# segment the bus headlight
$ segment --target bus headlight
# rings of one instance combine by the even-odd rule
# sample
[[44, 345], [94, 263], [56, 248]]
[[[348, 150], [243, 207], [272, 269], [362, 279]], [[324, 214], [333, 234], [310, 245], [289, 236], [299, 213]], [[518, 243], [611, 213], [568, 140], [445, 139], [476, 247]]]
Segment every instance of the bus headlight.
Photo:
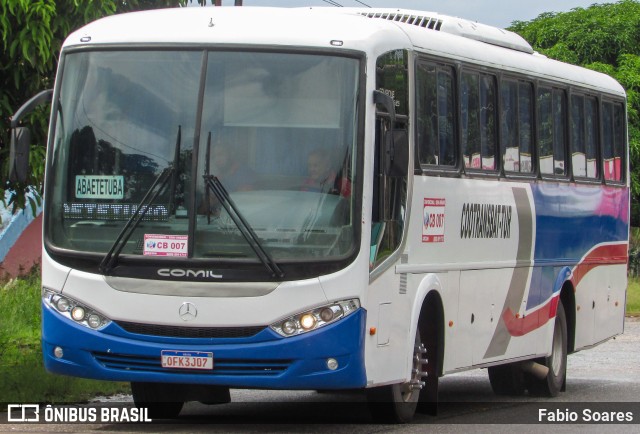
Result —
[[69, 307], [69, 302], [66, 298], [60, 297], [59, 297], [55, 303], [55, 306], [59, 312], [66, 312], [70, 310]]
[[71, 311], [71, 317], [77, 322], [84, 320], [85, 316], [85, 309], [81, 306], [76, 305]]
[[60, 294], [46, 288], [42, 288], [42, 297], [45, 304], [52, 307], [63, 316], [76, 323], [92, 329], [97, 330], [105, 327], [112, 321], [103, 315], [75, 300], [65, 295]]
[[280, 335], [286, 337], [294, 336], [314, 330], [315, 330], [344, 318], [356, 311], [360, 306], [359, 299], [352, 299], [335, 302], [312, 310], [303, 312], [281, 320], [271, 325], [270, 328]]

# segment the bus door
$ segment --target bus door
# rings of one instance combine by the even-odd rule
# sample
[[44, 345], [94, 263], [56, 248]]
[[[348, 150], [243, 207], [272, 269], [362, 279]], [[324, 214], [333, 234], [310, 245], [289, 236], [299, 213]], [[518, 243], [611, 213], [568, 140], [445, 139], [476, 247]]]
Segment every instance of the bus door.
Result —
[[374, 178], [372, 187], [373, 201], [371, 213], [370, 284], [368, 296], [368, 326], [376, 328], [376, 334], [370, 342], [367, 351], [375, 362], [374, 366], [367, 366], [368, 380], [376, 382], [400, 380], [407, 361], [397, 354], [410, 354], [411, 349], [405, 348], [407, 333], [409, 327], [406, 303], [408, 299], [406, 294], [407, 284], [406, 276], [396, 274], [395, 267], [401, 260], [401, 247], [407, 221], [408, 167], [409, 161], [407, 91], [407, 52], [400, 50], [387, 53], [379, 58], [377, 66], [377, 89], [374, 95], [376, 106]]

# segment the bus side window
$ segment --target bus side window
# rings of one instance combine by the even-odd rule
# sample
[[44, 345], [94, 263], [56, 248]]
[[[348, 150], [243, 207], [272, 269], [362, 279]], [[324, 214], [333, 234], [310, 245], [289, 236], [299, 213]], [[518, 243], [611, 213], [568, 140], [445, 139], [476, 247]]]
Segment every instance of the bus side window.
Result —
[[585, 101], [585, 125], [586, 131], [585, 135], [586, 149], [586, 177], [594, 179], [600, 176], [598, 168], [598, 156], [599, 134], [598, 102], [595, 97], [587, 97]]
[[624, 137], [625, 133], [624, 128], [624, 110], [622, 104], [607, 102], [603, 104], [603, 135], [604, 141], [603, 146], [604, 176], [606, 181], [610, 181], [619, 182], [624, 180], [623, 170], [624, 166]]
[[379, 117], [376, 123], [376, 151], [375, 174], [372, 213], [372, 223], [370, 257], [370, 270], [379, 265], [396, 251], [401, 243], [406, 219], [407, 181], [407, 175], [395, 177], [387, 176], [382, 168], [384, 155], [384, 140], [389, 122], [383, 117]]
[[456, 165], [455, 121], [454, 91], [453, 68], [448, 66], [438, 65], [427, 62], [420, 62], [417, 67], [416, 73], [417, 83], [416, 87], [417, 91], [416, 99], [417, 115], [417, 159], [420, 164], [434, 166], [447, 166], [452, 167]]
[[501, 88], [502, 114], [501, 119], [502, 159], [505, 172], [520, 173], [532, 173], [533, 169], [532, 162], [533, 149], [532, 96], [532, 86], [529, 82], [510, 80], [503, 80]]
[[580, 95], [572, 95], [570, 111], [571, 117], [570, 121], [571, 141], [571, 152], [573, 175], [579, 178], [589, 178], [594, 179], [598, 178], [597, 152], [598, 140], [597, 98]]
[[573, 173], [575, 177], [586, 177], [586, 168], [587, 164], [586, 159], [585, 126], [584, 127], [585, 120], [583, 115], [584, 107], [584, 97], [580, 95], [572, 95], [571, 100], [571, 106], [570, 110], [571, 114], [571, 129], [572, 163]]
[[539, 109], [538, 126], [538, 136], [539, 164], [540, 170], [543, 175], [566, 175], [565, 154], [565, 145], [566, 141], [565, 124], [566, 100], [564, 91], [560, 89], [540, 88], [538, 92], [538, 105]]
[[463, 72], [461, 83], [461, 118], [462, 134], [461, 139], [463, 152], [464, 168], [487, 171], [496, 171], [496, 145], [497, 141], [496, 130], [496, 88], [494, 76], [472, 72]]

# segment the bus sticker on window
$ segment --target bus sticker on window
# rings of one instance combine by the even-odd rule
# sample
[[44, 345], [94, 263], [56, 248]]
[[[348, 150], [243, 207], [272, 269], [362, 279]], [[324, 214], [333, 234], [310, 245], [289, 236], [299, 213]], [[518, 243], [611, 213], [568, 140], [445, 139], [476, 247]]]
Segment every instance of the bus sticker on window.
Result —
[[188, 253], [188, 235], [173, 235], [151, 234], [144, 234], [144, 249], [143, 254], [147, 256], [186, 257]]
[[97, 175], [76, 175], [75, 195], [77, 199], [124, 199], [124, 176]]
[[440, 242], [444, 242], [445, 228], [445, 199], [441, 198], [424, 198], [423, 207], [423, 221], [422, 242], [429, 243]]

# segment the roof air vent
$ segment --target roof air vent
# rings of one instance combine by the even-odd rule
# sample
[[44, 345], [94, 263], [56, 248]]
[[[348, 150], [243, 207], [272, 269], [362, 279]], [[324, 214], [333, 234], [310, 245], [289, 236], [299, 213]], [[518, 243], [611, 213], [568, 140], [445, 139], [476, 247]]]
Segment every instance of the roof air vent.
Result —
[[402, 13], [401, 12], [395, 13], [372, 13], [362, 12], [359, 14], [371, 18], [383, 19], [391, 21], [403, 23], [433, 30], [439, 31], [442, 25], [443, 21], [439, 19], [436, 19], [425, 16]]
[[[528, 42], [516, 33], [495, 27], [458, 18], [446, 16], [435, 13], [428, 12], [424, 14], [418, 11], [384, 9], [382, 10], [359, 10], [357, 14], [370, 18], [381, 19], [441, 32], [458, 36], [510, 49], [532, 54], [534, 51]], [[438, 18], [429, 17], [427, 14], [438, 16]]]

